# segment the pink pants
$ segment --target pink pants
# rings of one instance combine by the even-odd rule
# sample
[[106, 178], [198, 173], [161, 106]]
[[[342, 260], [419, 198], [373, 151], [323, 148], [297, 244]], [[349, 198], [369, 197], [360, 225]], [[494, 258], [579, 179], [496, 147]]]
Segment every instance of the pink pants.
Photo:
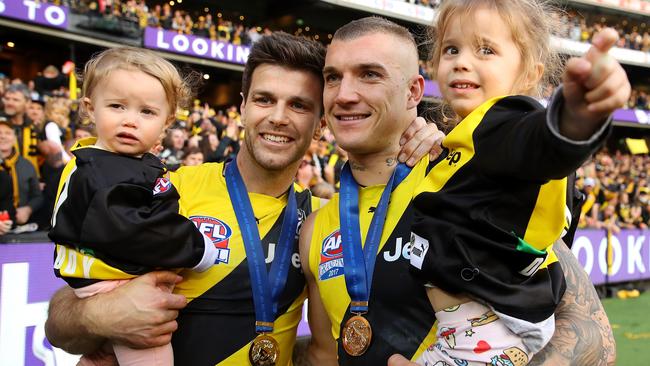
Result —
[[[144, 349], [134, 349], [118, 344], [113, 344], [113, 350], [120, 366], [173, 366], [174, 362], [173, 357], [173, 352], [171, 343], [166, 345]], [[125, 284], [131, 280], [106, 280], [81, 288], [75, 289], [74, 291], [77, 297], [82, 298], [93, 296], [97, 294], [109, 292], [116, 288]], [[76, 366], [94, 366], [94, 362], [83, 356]]]
[[472, 301], [437, 312], [436, 317], [438, 321], [437, 342], [429, 347], [416, 362], [420, 365], [427, 366], [526, 366], [532, 356], [524, 345], [522, 339], [507, 328], [499, 317], [487, 307], [477, 302]]

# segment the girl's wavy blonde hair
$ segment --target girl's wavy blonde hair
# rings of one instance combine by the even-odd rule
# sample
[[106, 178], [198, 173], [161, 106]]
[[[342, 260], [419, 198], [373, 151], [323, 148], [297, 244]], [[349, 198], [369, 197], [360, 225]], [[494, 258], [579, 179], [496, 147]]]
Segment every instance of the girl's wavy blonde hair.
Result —
[[[537, 84], [526, 90], [521, 90], [517, 93], [539, 98], [542, 97], [544, 89], [547, 85], [558, 85], [563, 68], [563, 63], [558, 53], [551, 47], [551, 35], [553, 30], [558, 28], [559, 22], [553, 15], [562, 11], [547, 0], [443, 0], [434, 26], [430, 31], [430, 37], [432, 45], [431, 63], [435, 74], [437, 71], [442, 51], [442, 42], [445, 32], [451, 21], [456, 16], [460, 16], [464, 19], [471, 19], [477, 10], [486, 8], [494, 10], [500, 15], [505, 24], [509, 27], [522, 59], [524, 73], [518, 78], [518, 82], [523, 82], [534, 68], [536, 64], [541, 63], [544, 67], [543, 75]], [[443, 117], [454, 120], [458, 117], [449, 115], [450, 108], [444, 101], [440, 106]]]
[[[175, 119], [177, 109], [181, 109], [188, 106], [192, 98], [192, 89], [197, 79], [196, 75], [189, 75], [184, 78], [173, 64], [151, 51], [145, 49], [132, 47], [120, 47], [106, 50], [96, 55], [86, 63], [83, 75], [82, 98], [91, 98], [98, 84], [115, 70], [140, 71], [153, 77], [161, 83], [165, 92], [169, 109], [169, 114], [167, 125], [171, 124]], [[81, 102], [81, 114], [83, 118], [88, 116]]]

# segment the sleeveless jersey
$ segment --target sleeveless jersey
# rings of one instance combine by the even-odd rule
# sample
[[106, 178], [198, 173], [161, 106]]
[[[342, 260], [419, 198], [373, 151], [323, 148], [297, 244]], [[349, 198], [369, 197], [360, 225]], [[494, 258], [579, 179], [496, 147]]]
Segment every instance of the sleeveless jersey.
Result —
[[[310, 245], [309, 267], [316, 280], [325, 309], [332, 325], [332, 333], [338, 344], [339, 365], [385, 365], [391, 354], [398, 353], [415, 360], [435, 339], [434, 314], [422, 283], [414, 279], [409, 272], [410, 240], [412, 215], [411, 202], [416, 186], [425, 178], [429, 158], [423, 158], [410, 173], [392, 193], [376, 261], [369, 301], [369, 311], [365, 316], [373, 330], [372, 341], [366, 353], [359, 357], [349, 356], [343, 349], [340, 337], [341, 328], [350, 317], [350, 299], [346, 287], [344, 274], [339, 212], [339, 196], [337, 195], [317, 213]], [[362, 242], [364, 242], [374, 211], [385, 185], [360, 188], [359, 199], [359, 216]]]
[[[184, 271], [180, 273], [184, 279], [173, 291], [187, 297], [189, 302], [178, 317], [179, 328], [172, 336], [175, 364], [199, 366], [210, 365], [249, 365], [248, 354], [251, 341], [256, 337], [254, 303], [245, 250], [233, 207], [227, 189], [223, 173], [224, 163], [207, 163], [196, 167], [184, 167], [171, 174], [171, 180], [180, 193], [180, 213], [193, 221], [200, 231], [212, 239], [219, 252], [217, 263], [205, 272]], [[302, 313], [302, 305], [306, 297], [305, 283], [299, 259], [297, 232], [287, 282], [278, 304], [278, 314], [272, 335], [280, 344], [279, 366], [290, 365], [297, 329]], [[286, 194], [279, 198], [253, 193], [248, 193], [258, 226], [268, 270], [274, 258], [287, 199]], [[299, 223], [298, 230], [312, 207], [319, 208], [319, 199], [312, 197], [309, 191], [301, 191], [296, 187]]]

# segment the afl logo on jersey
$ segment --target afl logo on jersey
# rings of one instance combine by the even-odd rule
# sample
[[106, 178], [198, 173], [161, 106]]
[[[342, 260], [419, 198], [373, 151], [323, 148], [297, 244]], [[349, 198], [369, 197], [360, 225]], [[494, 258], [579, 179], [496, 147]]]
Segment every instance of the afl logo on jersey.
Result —
[[218, 256], [215, 264], [222, 263], [228, 263], [229, 259], [230, 250], [228, 247], [230, 238], [232, 234], [232, 229], [225, 223], [215, 218], [206, 216], [190, 216], [189, 219], [193, 222], [200, 232], [212, 240], [212, 242], [218, 251]]
[[153, 194], [155, 195], [164, 193], [170, 190], [172, 185], [170, 181], [166, 178], [158, 178], [156, 182], [153, 190]]
[[338, 229], [323, 240], [319, 268], [319, 280], [325, 280], [339, 276], [344, 274], [343, 269], [344, 266], [340, 232]]

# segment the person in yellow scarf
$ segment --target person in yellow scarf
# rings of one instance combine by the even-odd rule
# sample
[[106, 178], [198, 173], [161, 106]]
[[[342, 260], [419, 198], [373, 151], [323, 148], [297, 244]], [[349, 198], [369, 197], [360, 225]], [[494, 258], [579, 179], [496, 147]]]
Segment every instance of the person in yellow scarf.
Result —
[[18, 155], [16, 147], [17, 138], [12, 123], [4, 119], [0, 119], [0, 158], [2, 162], [0, 165], [0, 170], [7, 172], [11, 178], [13, 190], [13, 204], [15, 208], [15, 220], [17, 224], [21, 225], [28, 222], [33, 212], [37, 211], [43, 205], [43, 196], [39, 186], [39, 182], [36, 171], [31, 163], [19, 154]]

